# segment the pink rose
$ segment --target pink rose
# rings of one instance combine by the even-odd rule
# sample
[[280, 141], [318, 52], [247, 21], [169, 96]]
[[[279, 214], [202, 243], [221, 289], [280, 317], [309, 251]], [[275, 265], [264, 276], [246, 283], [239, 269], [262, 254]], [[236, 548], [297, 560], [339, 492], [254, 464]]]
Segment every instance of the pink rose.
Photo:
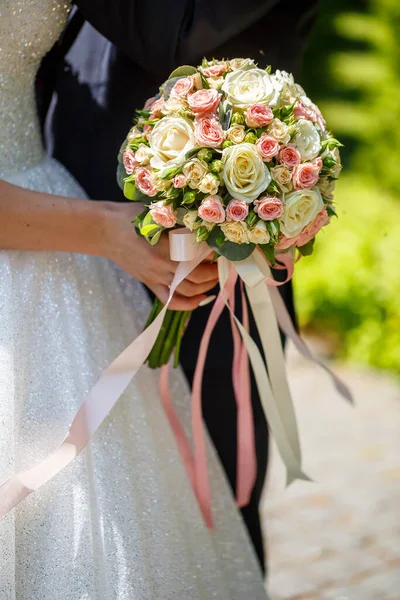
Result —
[[280, 162], [287, 166], [289, 168], [293, 168], [301, 162], [301, 155], [299, 151], [296, 147], [292, 145], [287, 145], [289, 146], [284, 146], [280, 149], [278, 158]]
[[182, 97], [186, 96], [193, 90], [194, 86], [193, 76], [187, 76], [189, 77], [182, 78], [177, 81], [173, 87], [170, 94], [171, 97]]
[[279, 153], [279, 148], [280, 148], [279, 144], [275, 139], [275, 138], [264, 133], [263, 133], [256, 143], [256, 146], [263, 160], [263, 161], [267, 162], [271, 161], [273, 157]]
[[157, 195], [157, 190], [153, 183], [149, 170], [144, 167], [138, 167], [135, 172], [135, 184], [138, 189], [144, 194], [150, 197]]
[[223, 223], [225, 220], [225, 211], [220, 196], [216, 195], [206, 197], [202, 202], [198, 210], [199, 217], [205, 221], [215, 223]]
[[214, 116], [207, 115], [195, 119], [195, 133], [196, 143], [201, 146], [217, 148], [221, 146], [225, 138], [225, 134], [218, 120]]
[[156, 98], [154, 97], [150, 97], [152, 98], [147, 99], [144, 106], [144, 109], [148, 109], [156, 102]]
[[273, 113], [270, 107], [268, 107], [262, 104], [257, 103], [252, 105], [246, 110], [245, 117], [246, 125], [249, 127], [256, 128], [265, 126], [270, 124], [274, 117]]
[[159, 225], [166, 228], [170, 228], [174, 227], [177, 221], [176, 213], [173, 209], [172, 205], [166, 205], [162, 200], [151, 205], [150, 212], [153, 220]]
[[218, 65], [213, 65], [210, 67], [203, 69], [203, 73], [205, 77], [220, 77], [225, 72], [227, 68], [225, 64], [216, 64]]
[[249, 210], [249, 205], [244, 201], [236, 199], [232, 199], [229, 203], [226, 210], [226, 216], [228, 220], [235, 221], [242, 221], [248, 216]]
[[145, 124], [143, 128], [143, 136], [147, 139], [149, 139], [150, 135], [151, 135], [152, 131], [153, 128], [148, 124]]
[[293, 184], [295, 189], [309, 189], [315, 186], [319, 178], [319, 167], [311, 162], [307, 162], [298, 165], [294, 168], [293, 173]]
[[312, 240], [321, 228], [328, 224], [329, 218], [326, 208], [323, 208], [320, 212], [310, 224], [305, 228], [303, 230], [297, 239], [297, 246], [301, 247], [305, 245]]
[[129, 148], [127, 148], [123, 153], [123, 163], [125, 170], [128, 175], [131, 175], [134, 171], [135, 167], [139, 164], [136, 160], [135, 157], [135, 153]]
[[311, 103], [308, 107], [300, 101], [299, 101], [294, 109], [294, 116], [297, 120], [303, 118], [312, 121], [313, 123], [317, 123], [321, 130], [324, 131], [326, 130], [326, 123], [319, 108], [315, 104]]
[[175, 176], [173, 180], [173, 187], [179, 189], [185, 187], [187, 183], [187, 179], [184, 174], [179, 174]]
[[275, 249], [278, 250], [284, 250], [296, 245], [298, 237], [288, 238], [282, 234], [280, 234], [279, 242], [275, 245]]
[[321, 171], [323, 166], [323, 162], [321, 157], [318, 157], [314, 159], [313, 158], [312, 163], [315, 165], [319, 172]]
[[151, 119], [160, 118], [162, 115], [162, 110], [164, 106], [164, 99], [165, 98], [161, 97], [152, 104], [150, 110], [150, 117]]
[[219, 94], [217, 90], [213, 89], [201, 89], [190, 95], [187, 98], [189, 106], [193, 112], [197, 114], [212, 113], [216, 110], [220, 102], [221, 94]]
[[280, 218], [284, 213], [284, 208], [282, 203], [280, 199], [274, 196], [264, 196], [254, 202], [254, 209], [260, 218], [266, 221], [268, 221]]

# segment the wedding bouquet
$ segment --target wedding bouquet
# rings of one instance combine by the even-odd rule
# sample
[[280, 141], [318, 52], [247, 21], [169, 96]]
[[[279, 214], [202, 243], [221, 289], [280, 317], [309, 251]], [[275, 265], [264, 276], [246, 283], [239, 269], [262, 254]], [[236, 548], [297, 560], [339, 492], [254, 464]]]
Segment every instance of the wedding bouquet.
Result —
[[[255, 251], [261, 251], [270, 267], [275, 267], [285, 253], [312, 254], [315, 235], [334, 217], [333, 191], [341, 169], [339, 150], [341, 143], [330, 134], [320, 111], [288, 72], [259, 68], [252, 59], [204, 60], [199, 68], [184, 66], [176, 69], [161, 87], [157, 96], [148, 100], [142, 110], [137, 110], [135, 122], [120, 150], [118, 179], [127, 199], [146, 203], [146, 209], [135, 221], [136, 231], [153, 245], [157, 243], [164, 231], [183, 226], [192, 232], [197, 243], [206, 242], [216, 257], [223, 256], [231, 261], [243, 261]], [[148, 358], [150, 367], [158, 367], [169, 362], [173, 350], [178, 365], [181, 340], [190, 312], [167, 311], [159, 336]], [[156, 300], [149, 318], [149, 325], [163, 308], [160, 301]]]

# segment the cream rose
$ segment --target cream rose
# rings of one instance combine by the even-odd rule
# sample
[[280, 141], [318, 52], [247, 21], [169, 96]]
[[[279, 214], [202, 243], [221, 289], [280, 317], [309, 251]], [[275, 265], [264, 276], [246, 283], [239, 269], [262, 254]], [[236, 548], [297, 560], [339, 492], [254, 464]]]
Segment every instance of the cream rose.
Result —
[[317, 187], [312, 190], [299, 190], [287, 195], [285, 199], [285, 210], [284, 214], [279, 221], [281, 230], [285, 237], [289, 238], [293, 238], [299, 235], [306, 226], [313, 221], [318, 214], [324, 207], [324, 203], [320, 192]]
[[290, 136], [289, 127], [282, 121], [278, 119], [273, 119], [268, 131], [269, 136], [272, 136], [275, 140], [281, 144], [286, 144], [290, 141]]
[[211, 89], [220, 90], [222, 87], [224, 83], [225, 79], [222, 77], [219, 77], [215, 78], [208, 78], [207, 80], [209, 85]]
[[206, 174], [208, 170], [208, 166], [206, 162], [202, 161], [197, 158], [193, 158], [186, 163], [182, 168], [183, 174], [186, 178], [188, 184], [191, 189], [198, 189], [200, 183], [203, 178]]
[[185, 154], [195, 146], [194, 128], [193, 123], [182, 118], [178, 117], [165, 117], [156, 123], [150, 135], [149, 141], [151, 150], [153, 155], [150, 162], [151, 166], [156, 169], [162, 169], [180, 165], [184, 162]]
[[332, 176], [336, 179], [338, 178], [342, 169], [340, 154], [339, 150], [336, 146], [331, 152], [331, 154], [332, 158], [339, 164], [337, 164], [332, 167], [331, 168], [331, 172]]
[[321, 149], [321, 143], [319, 133], [311, 121], [304, 119], [300, 119], [297, 123], [296, 129], [297, 130], [292, 141], [297, 147], [301, 155], [303, 160], [312, 160], [318, 155]]
[[219, 182], [217, 178], [211, 173], [207, 173], [203, 178], [200, 183], [198, 187], [199, 191], [211, 195], [216, 195], [218, 191], [219, 186]]
[[221, 224], [221, 229], [227, 240], [237, 244], [250, 243], [249, 232], [246, 224], [242, 221], [229, 221]]
[[243, 143], [246, 133], [244, 126], [239, 124], [237, 124], [230, 127], [227, 131], [226, 136], [228, 140], [232, 141], [235, 144]]
[[222, 154], [223, 166], [223, 179], [227, 189], [231, 196], [237, 199], [245, 201], [249, 203], [255, 200], [268, 186], [271, 180], [270, 172], [259, 154], [255, 145], [248, 143], [231, 146], [225, 149]]
[[281, 164], [276, 166], [271, 169], [271, 176], [283, 193], [289, 193], [293, 188], [292, 177], [292, 173], [290, 169], [285, 165]]
[[200, 227], [201, 225], [201, 221], [197, 219], [198, 217], [198, 212], [195, 210], [189, 210], [185, 215], [183, 218], [183, 223], [190, 231], [194, 231]]
[[222, 90], [226, 93], [226, 98], [233, 106], [241, 108], [246, 108], [256, 103], [272, 105], [276, 105], [276, 93], [269, 74], [264, 70], [256, 68], [248, 68], [244, 67], [227, 74]]
[[135, 154], [135, 158], [138, 163], [142, 166], [147, 165], [150, 161], [152, 154], [150, 148], [144, 144], [140, 144], [138, 149]]
[[330, 199], [333, 197], [333, 193], [335, 189], [335, 181], [331, 180], [330, 180], [326, 177], [322, 177], [319, 181], [317, 186], [325, 197]]
[[249, 233], [249, 242], [257, 244], [267, 244], [270, 240], [270, 236], [266, 226], [266, 222], [259, 220], [251, 229]]

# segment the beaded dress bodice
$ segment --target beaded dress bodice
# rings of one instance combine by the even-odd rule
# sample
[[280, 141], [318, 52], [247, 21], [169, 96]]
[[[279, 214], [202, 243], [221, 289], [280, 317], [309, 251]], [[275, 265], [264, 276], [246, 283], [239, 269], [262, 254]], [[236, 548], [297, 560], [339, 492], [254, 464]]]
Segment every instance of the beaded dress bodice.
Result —
[[39, 163], [43, 157], [43, 150], [37, 116], [34, 85], [37, 72], [43, 57], [58, 39], [65, 24], [70, 7], [69, 2], [57, 0], [0, 0], [0, 178], [25, 170]]

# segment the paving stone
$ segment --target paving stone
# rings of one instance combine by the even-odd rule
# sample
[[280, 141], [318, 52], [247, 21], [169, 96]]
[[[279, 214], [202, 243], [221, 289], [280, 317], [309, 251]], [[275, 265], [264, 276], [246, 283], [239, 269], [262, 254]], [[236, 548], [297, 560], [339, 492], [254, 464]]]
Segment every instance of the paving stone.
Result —
[[290, 346], [288, 360], [290, 382], [299, 423], [304, 459], [304, 470], [318, 483], [296, 482], [285, 491], [285, 473], [273, 443], [272, 458], [264, 500], [261, 510], [268, 541], [268, 553], [270, 557], [269, 586], [273, 600], [400, 600], [400, 384], [375, 372], [339, 369], [341, 375], [353, 390], [357, 405], [350, 408], [338, 397], [327, 376], [316, 367], [296, 358]]

